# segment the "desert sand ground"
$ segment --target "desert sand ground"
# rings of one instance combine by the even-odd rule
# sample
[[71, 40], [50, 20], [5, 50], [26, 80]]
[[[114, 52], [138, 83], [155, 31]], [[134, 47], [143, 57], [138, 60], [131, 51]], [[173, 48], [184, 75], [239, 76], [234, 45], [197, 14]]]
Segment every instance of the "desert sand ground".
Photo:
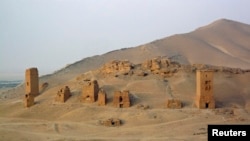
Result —
[[[115, 77], [97, 78], [100, 86], [106, 90], [108, 98], [108, 104], [105, 106], [98, 106], [97, 102], [93, 103], [82, 103], [78, 100], [81, 95], [81, 85], [75, 78], [55, 87], [49, 88], [35, 98], [36, 104], [29, 108], [24, 108], [23, 104], [22, 97], [9, 98], [1, 99], [0, 106], [0, 140], [21, 141], [33, 140], [40, 141], [48, 140], [49, 141], [74, 141], [119, 140], [152, 141], [156, 140], [187, 141], [197, 140], [202, 141], [207, 141], [207, 124], [250, 124], [250, 116], [249, 112], [250, 108], [250, 89], [248, 83], [250, 77], [250, 73], [238, 74], [215, 73], [215, 89], [216, 109], [198, 109], [194, 106], [195, 90], [195, 73], [180, 72], [165, 80], [153, 76], [149, 76], [141, 79], [135, 78], [123, 78]], [[125, 89], [130, 90], [132, 97], [132, 106], [129, 108], [114, 108], [112, 105], [113, 90], [123, 90]], [[58, 103], [54, 101], [55, 96], [58, 90], [65, 85], [70, 87], [72, 95], [65, 103]], [[183, 104], [183, 109], [168, 109], [165, 107], [166, 101], [171, 96], [180, 99]], [[107, 127], [100, 124], [100, 120], [105, 120], [111, 118], [118, 118], [122, 120], [122, 125], [119, 127]], [[143, 109], [137, 108], [137, 104], [149, 105], [150, 109]]]

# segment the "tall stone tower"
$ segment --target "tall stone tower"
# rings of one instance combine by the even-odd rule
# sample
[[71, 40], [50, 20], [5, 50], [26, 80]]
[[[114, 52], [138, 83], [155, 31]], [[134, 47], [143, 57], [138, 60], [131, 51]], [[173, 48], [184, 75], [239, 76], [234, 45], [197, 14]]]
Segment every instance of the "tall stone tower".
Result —
[[68, 86], [66, 86], [62, 88], [57, 92], [56, 98], [55, 96], [55, 101], [65, 103], [63, 102], [67, 102], [65, 101], [70, 98], [71, 94], [70, 89]]
[[34, 101], [34, 96], [33, 95], [25, 94], [24, 101], [24, 107], [29, 107], [33, 106], [35, 102]]
[[39, 85], [38, 70], [37, 68], [28, 68], [30, 69], [26, 69], [25, 74], [25, 93], [31, 95], [35, 97], [36, 96], [39, 94]]
[[207, 109], [205, 108], [214, 109], [215, 107], [215, 101], [213, 95], [213, 71], [211, 70], [198, 70], [196, 73], [196, 106], [200, 109]]
[[98, 98], [99, 86], [97, 80], [92, 80], [94, 81], [86, 81], [83, 86], [82, 94], [82, 98], [81, 101], [83, 102], [90, 103], [94, 103], [97, 99]]
[[102, 89], [100, 89], [98, 93], [98, 104], [99, 106], [103, 106], [106, 105], [107, 100], [107, 96], [106, 92]]

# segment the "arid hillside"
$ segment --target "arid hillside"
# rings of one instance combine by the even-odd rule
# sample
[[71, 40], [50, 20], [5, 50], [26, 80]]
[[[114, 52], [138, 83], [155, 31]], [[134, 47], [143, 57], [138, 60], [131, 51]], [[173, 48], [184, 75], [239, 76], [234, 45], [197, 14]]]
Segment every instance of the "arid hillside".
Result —
[[[235, 68], [250, 69], [250, 42], [250, 25], [238, 22], [225, 19], [220, 19], [208, 25], [199, 28], [189, 33], [175, 35], [161, 39], [157, 40], [135, 47], [124, 48], [119, 50], [117, 50], [100, 55], [85, 58], [72, 64], [67, 66], [64, 68], [59, 70], [53, 74], [48, 75], [41, 77], [46, 81], [51, 82], [51, 84], [56, 84], [68, 80], [82, 73], [92, 70], [96, 69], [103, 64], [112, 60], [128, 60], [134, 63], [139, 63], [147, 59], [150, 59], [159, 56], [166, 56], [179, 62], [183, 64], [208, 64], [218, 66], [225, 66]], [[55, 79], [55, 82], [51, 81]]]
[[[39, 93], [34, 99], [35, 104], [28, 108], [24, 106], [25, 88], [23, 84], [11, 89], [0, 91], [0, 140], [19, 141], [33, 140], [40, 141], [61, 141], [65, 140], [74, 141], [108, 141], [113, 140], [118, 141], [122, 140], [141, 141], [163, 141], [167, 140], [176, 141], [191, 141], [195, 140], [202, 141], [207, 141], [207, 124], [250, 124], [250, 55], [250, 25], [228, 20], [222, 19], [200, 28], [190, 33], [175, 35], [136, 47], [123, 49], [114, 51], [101, 55], [86, 58], [48, 75], [39, 77]], [[197, 70], [213, 70], [213, 77], [212, 84], [209, 90], [213, 90], [213, 98], [215, 102], [215, 108], [199, 109], [195, 103], [197, 102], [196, 87], [196, 74]], [[93, 91], [97, 89], [106, 92], [106, 105], [100, 106], [97, 100], [91, 103], [85, 101], [92, 101], [93, 97], [88, 95], [84, 97], [83, 92], [90, 91], [93, 93], [87, 86], [98, 83], [98, 88], [95, 87]], [[126, 103], [126, 107], [118, 108], [114, 106], [115, 99], [122, 102], [125, 98], [130, 100], [130, 104]], [[116, 91], [130, 91], [128, 96], [117, 99], [114, 96]], [[119, 119], [121, 125], [112, 127], [115, 122], [111, 122], [111, 127], [104, 126], [109, 119]], [[67, 88], [67, 95], [68, 99], [62, 104], [59, 94], [63, 93], [62, 88]], [[172, 104], [177, 107], [173, 109], [168, 107], [168, 100], [175, 100], [179, 102]]]
[[[248, 124], [250, 120], [249, 116], [250, 108], [250, 95], [249, 82], [250, 74], [249, 70], [245, 70], [207, 65], [182, 65], [168, 58], [163, 57], [145, 61], [139, 64], [134, 64], [128, 61], [121, 61], [117, 60], [109, 62], [97, 69], [83, 73], [57, 86], [51, 87], [47, 87], [51, 84], [40, 81], [41, 85], [40, 94], [35, 97], [35, 105], [25, 109], [23, 100], [24, 98], [24, 89], [16, 88], [15, 92], [23, 93], [23, 95], [16, 95], [10, 91], [4, 93], [13, 96], [1, 98], [0, 105], [0, 139], [4, 140], [17, 141], [34, 140], [41, 141], [45, 140], [54, 141], [69, 140], [73, 141], [116, 140], [147, 141], [176, 140], [193, 141], [191, 140], [207, 141], [207, 124]], [[214, 72], [213, 85], [214, 89], [215, 109], [198, 109], [195, 104], [196, 94], [196, 69], [212, 69]], [[97, 80], [100, 89], [102, 89], [106, 92], [107, 98], [106, 105], [100, 107], [97, 101], [93, 103], [87, 103], [80, 101], [83, 97], [82, 93], [87, 90], [83, 85], [86, 81]], [[115, 91], [124, 91], [129, 90], [130, 107], [126, 107], [120, 108], [114, 107], [114, 95]], [[59, 90], [67, 85], [69, 87], [72, 95], [63, 103], [56, 101], [56, 97]], [[181, 109], [175, 109], [167, 108], [167, 99], [177, 99], [181, 101], [182, 105]], [[101, 122], [112, 118], [121, 120], [121, 126], [113, 127], [103, 126]]]

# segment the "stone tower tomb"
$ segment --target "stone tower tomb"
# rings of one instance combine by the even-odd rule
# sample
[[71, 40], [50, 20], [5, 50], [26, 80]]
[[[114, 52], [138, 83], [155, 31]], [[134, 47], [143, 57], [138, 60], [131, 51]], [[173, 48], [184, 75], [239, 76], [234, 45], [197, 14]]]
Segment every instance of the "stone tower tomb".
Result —
[[207, 109], [205, 108], [214, 109], [215, 107], [215, 101], [213, 95], [213, 88], [214, 90], [213, 83], [213, 71], [211, 70], [197, 70], [196, 75], [196, 106], [200, 109]]
[[125, 108], [130, 107], [130, 104], [129, 91], [127, 90], [123, 91], [116, 91], [114, 92], [113, 103], [114, 107], [121, 108]]
[[98, 105], [101, 106], [105, 106], [106, 105], [107, 97], [106, 92], [102, 89], [100, 89], [98, 95]]
[[39, 85], [38, 70], [37, 68], [28, 68], [30, 69], [26, 69], [25, 74], [25, 94], [30, 94], [34, 96], [34, 97], [38, 95], [39, 93]]
[[55, 96], [55, 101], [64, 103], [71, 95], [70, 88], [68, 86], [64, 86], [66, 87], [60, 89], [57, 93], [56, 98]]
[[94, 81], [85, 81], [84, 85], [83, 83], [82, 97], [81, 101], [83, 102], [92, 103], [96, 101], [98, 97], [99, 87], [97, 80], [92, 80]]
[[24, 101], [24, 107], [30, 107], [34, 105], [34, 96], [29, 94], [25, 94]]

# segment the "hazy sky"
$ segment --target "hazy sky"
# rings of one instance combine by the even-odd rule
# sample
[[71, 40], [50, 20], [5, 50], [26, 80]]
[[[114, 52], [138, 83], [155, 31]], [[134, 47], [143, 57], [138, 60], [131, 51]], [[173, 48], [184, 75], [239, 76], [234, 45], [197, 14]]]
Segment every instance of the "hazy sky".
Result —
[[147, 43], [170, 35], [189, 32], [197, 28], [208, 24], [220, 18], [225, 18], [250, 24], [250, 0], [0, 0], [0, 80], [13, 79], [23, 79], [25, 69], [34, 66], [39, 68], [39, 75], [47, 74], [52, 72], [86, 57], [103, 54], [109, 51], [126, 47], [132, 47]]

